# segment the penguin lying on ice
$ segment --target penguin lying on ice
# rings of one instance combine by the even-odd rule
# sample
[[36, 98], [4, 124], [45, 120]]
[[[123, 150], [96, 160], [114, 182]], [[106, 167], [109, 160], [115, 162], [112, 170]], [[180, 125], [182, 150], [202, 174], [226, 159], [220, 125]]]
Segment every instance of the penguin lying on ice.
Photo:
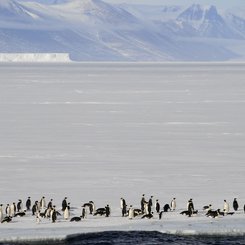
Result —
[[14, 215], [14, 217], [22, 217], [26, 215], [25, 211], [23, 212], [19, 212]]
[[80, 217], [75, 217], [71, 218], [70, 222], [75, 222], [73, 221], [77, 222], [81, 221], [81, 217], [82, 219], [81, 215]]
[[11, 216], [7, 216], [0, 222], [3, 223], [7, 222], [8, 223], [12, 221], [12, 217]]
[[152, 213], [146, 214], [141, 217], [141, 219], [148, 218], [149, 219], [153, 218], [153, 211]]
[[94, 216], [99, 215], [97, 214], [101, 215], [101, 216], [106, 214], [106, 209], [104, 208], [100, 208], [96, 209], [96, 210], [94, 214]]

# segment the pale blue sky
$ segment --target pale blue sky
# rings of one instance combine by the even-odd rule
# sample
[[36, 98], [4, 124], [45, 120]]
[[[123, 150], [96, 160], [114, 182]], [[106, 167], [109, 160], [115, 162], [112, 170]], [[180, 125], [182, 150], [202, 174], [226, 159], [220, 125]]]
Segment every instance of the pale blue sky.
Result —
[[142, 4], [157, 4], [162, 5], [171, 4], [186, 5], [194, 3], [206, 4], [210, 4], [218, 6], [228, 7], [243, 6], [245, 7], [245, 0], [105, 0], [103, 1], [114, 3], [123, 3]]

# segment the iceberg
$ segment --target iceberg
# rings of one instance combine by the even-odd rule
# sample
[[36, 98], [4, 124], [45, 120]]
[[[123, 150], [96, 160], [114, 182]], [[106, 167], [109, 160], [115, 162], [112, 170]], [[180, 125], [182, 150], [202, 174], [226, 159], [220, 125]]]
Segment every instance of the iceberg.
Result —
[[0, 53], [0, 62], [71, 62], [70, 58], [68, 53]]

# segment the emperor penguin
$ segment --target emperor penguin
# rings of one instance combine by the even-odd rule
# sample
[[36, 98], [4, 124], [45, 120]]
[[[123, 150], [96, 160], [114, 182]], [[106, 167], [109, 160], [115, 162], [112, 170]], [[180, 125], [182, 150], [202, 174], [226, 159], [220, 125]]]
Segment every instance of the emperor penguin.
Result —
[[10, 209], [10, 216], [13, 217], [14, 217], [14, 216], [16, 212], [16, 206], [15, 202], [11, 204]]
[[51, 200], [49, 201], [47, 207], [48, 209], [53, 207], [53, 199], [49, 199]]
[[54, 205], [51, 212], [51, 215], [52, 223], [55, 223], [57, 219], [57, 213]]
[[11, 216], [7, 216], [0, 222], [3, 223], [7, 222], [7, 223], [12, 221], [12, 217]]
[[224, 199], [223, 210], [226, 215], [228, 213], [230, 209], [229, 210], [229, 205], [227, 201], [225, 200]]
[[126, 202], [124, 198], [121, 198], [120, 201], [120, 205], [122, 212], [122, 216], [123, 218], [126, 214], [127, 211], [126, 208], [127, 210], [126, 206], [127, 208]]
[[18, 203], [17, 204], [17, 212], [21, 212], [22, 208], [22, 200], [19, 199]]
[[96, 206], [95, 208], [95, 203], [92, 201], [89, 202], [92, 204], [92, 210], [91, 210], [93, 214], [95, 212]]
[[177, 205], [176, 204], [176, 198], [173, 198], [170, 205], [171, 206], [171, 210], [174, 211], [175, 211]]
[[31, 200], [29, 196], [28, 199], [26, 201], [26, 207], [27, 211], [30, 211], [31, 207]]
[[194, 210], [194, 204], [192, 199], [190, 199], [187, 204], [187, 210], [191, 212], [195, 211]]
[[67, 206], [64, 211], [64, 219], [67, 220], [70, 218], [70, 214], [69, 207]]
[[3, 204], [0, 204], [0, 223], [3, 219]]
[[9, 216], [10, 216], [10, 212], [11, 214], [10, 210], [10, 206], [11, 205], [7, 204], [5, 210], [6, 215]]
[[130, 205], [129, 210], [129, 219], [133, 219], [134, 217], [134, 210], [132, 206], [133, 205]]
[[87, 214], [85, 206], [83, 204], [82, 209], [82, 213], [80, 217], [83, 219], [85, 219], [87, 216]]
[[108, 204], [105, 206], [105, 213], [106, 217], [109, 217], [111, 213], [111, 210]]
[[62, 211], [66, 211], [65, 210], [67, 206], [67, 197], [65, 197], [62, 202]]
[[36, 214], [36, 223], [40, 223], [41, 221], [40, 209]]
[[149, 214], [148, 202], [145, 202], [144, 205], [144, 209], [143, 213], [145, 214]]
[[205, 211], [209, 211], [212, 210], [212, 204], [210, 204], [203, 207], [204, 212]]
[[145, 194], [142, 194], [141, 203], [140, 201], [141, 206], [141, 210], [143, 214], [145, 211], [145, 205], [146, 201], [145, 198]]
[[52, 207], [48, 207], [46, 210], [45, 216], [46, 218], [50, 218], [51, 217], [51, 213]]
[[159, 213], [160, 211], [160, 205], [158, 199], [156, 199], [155, 206], [156, 212]]
[[40, 201], [40, 209], [43, 210], [46, 208], [46, 201], [44, 196], [43, 196]]
[[238, 203], [237, 198], [234, 198], [233, 203], [233, 208], [236, 212], [237, 211], [239, 207]]
[[148, 213], [151, 213], [152, 211], [152, 207], [153, 203], [152, 198], [153, 200], [153, 196], [151, 196], [148, 202]]

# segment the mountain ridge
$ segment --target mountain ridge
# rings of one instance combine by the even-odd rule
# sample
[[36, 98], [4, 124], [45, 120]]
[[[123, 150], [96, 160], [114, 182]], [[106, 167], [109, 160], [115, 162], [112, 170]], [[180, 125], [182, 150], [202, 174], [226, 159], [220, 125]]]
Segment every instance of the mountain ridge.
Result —
[[[125, 4], [110, 4], [102, 0], [74, 0], [30, 1], [2, 0], [0, 4], [0, 29], [0, 52], [54, 52], [69, 53], [71, 58], [78, 61], [220, 61], [238, 59], [242, 59], [242, 53], [232, 49], [232, 41], [240, 42], [242, 47], [245, 39], [245, 19], [232, 13], [222, 14], [214, 5], [204, 6], [196, 4], [186, 7], [182, 7], [174, 5], [162, 6], [158, 9], [153, 6], [149, 7]], [[219, 39], [221, 44], [216, 44]], [[245, 44], [244, 46], [244, 58], [245, 56]]]

